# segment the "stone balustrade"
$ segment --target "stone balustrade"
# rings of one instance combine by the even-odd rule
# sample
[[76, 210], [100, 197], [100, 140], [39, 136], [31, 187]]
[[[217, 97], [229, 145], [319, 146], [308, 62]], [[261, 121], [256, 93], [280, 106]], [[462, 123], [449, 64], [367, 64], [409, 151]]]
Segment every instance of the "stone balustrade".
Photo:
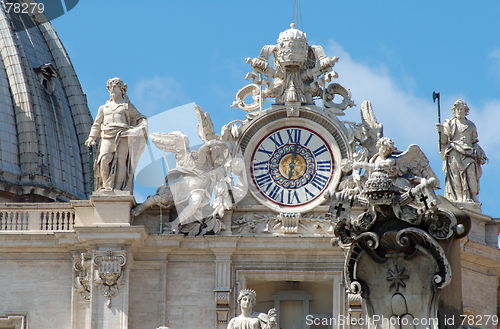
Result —
[[8, 204], [0, 204], [0, 232], [5, 231], [72, 231], [75, 223], [75, 210], [71, 204], [32, 204], [10, 203]]

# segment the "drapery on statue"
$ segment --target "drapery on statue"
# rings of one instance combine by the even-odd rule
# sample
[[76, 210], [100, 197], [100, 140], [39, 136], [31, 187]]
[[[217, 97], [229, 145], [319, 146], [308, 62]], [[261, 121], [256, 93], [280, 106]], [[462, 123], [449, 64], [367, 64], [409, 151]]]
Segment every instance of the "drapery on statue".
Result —
[[278, 325], [276, 322], [277, 316], [276, 309], [273, 308], [269, 310], [268, 314], [253, 311], [253, 308], [256, 304], [256, 295], [255, 291], [248, 289], [240, 291], [237, 301], [241, 309], [241, 314], [238, 316], [230, 320], [227, 329], [279, 329]]
[[147, 119], [130, 102], [126, 94], [127, 86], [119, 77], [107, 80], [107, 88], [111, 98], [103, 105], [99, 109], [88, 138], [85, 143], [88, 147], [96, 144], [95, 140], [99, 136], [100, 142], [94, 166], [95, 187], [96, 191], [111, 191], [115, 190], [132, 191], [134, 174], [139, 159], [145, 148], [147, 140]]
[[469, 108], [465, 102], [457, 99], [452, 108], [454, 116], [450, 119], [445, 120], [444, 124], [436, 124], [437, 131], [441, 133], [441, 155], [443, 159], [443, 170], [445, 173], [445, 197], [451, 201], [466, 202], [478, 202], [477, 196], [479, 192], [479, 180], [482, 174], [481, 165], [485, 164], [488, 160], [482, 148], [478, 144], [476, 125], [465, 117], [469, 112]]

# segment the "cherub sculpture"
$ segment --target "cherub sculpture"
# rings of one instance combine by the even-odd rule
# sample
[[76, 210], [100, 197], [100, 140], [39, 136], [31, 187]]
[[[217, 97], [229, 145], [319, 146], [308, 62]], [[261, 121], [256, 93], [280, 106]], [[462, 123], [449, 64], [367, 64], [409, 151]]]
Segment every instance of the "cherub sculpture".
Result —
[[[171, 224], [172, 232], [179, 233], [181, 226], [196, 222], [202, 223], [205, 218], [223, 218], [225, 210], [230, 209], [232, 205], [243, 197], [248, 189], [244, 172], [243, 157], [233, 149], [233, 143], [238, 133], [236, 122], [232, 122], [224, 127], [222, 136], [215, 134], [212, 122], [208, 113], [204, 113], [200, 106], [196, 106], [195, 110], [199, 121], [197, 128], [197, 133], [204, 143], [197, 151], [190, 151], [188, 137], [181, 132], [176, 131], [169, 133], [152, 133], [149, 138], [161, 150], [174, 153], [176, 161], [176, 167], [168, 171], [165, 183], [158, 191], [156, 195], [150, 197], [142, 204], [132, 210], [133, 215], [137, 215], [145, 209], [155, 204], [162, 206], [176, 205], [178, 216]], [[238, 177], [238, 183], [233, 185], [232, 173]], [[209, 208], [214, 193], [214, 201]], [[223, 224], [219, 223], [219, 228]]]
[[452, 107], [454, 117], [445, 121], [444, 124], [436, 124], [437, 131], [440, 133], [441, 153], [443, 160], [443, 170], [445, 173], [445, 197], [451, 201], [466, 202], [478, 202], [477, 198], [479, 191], [479, 180], [482, 174], [481, 165], [485, 164], [488, 160], [483, 149], [479, 146], [477, 136], [478, 138], [476, 125], [465, 117], [469, 114], [469, 108], [465, 102], [461, 100], [457, 100]]
[[255, 291], [248, 289], [240, 291], [237, 301], [241, 309], [241, 314], [235, 318], [231, 319], [228, 325], [227, 329], [279, 329], [277, 322], [276, 323], [277, 317], [276, 309], [272, 308], [267, 314], [253, 311], [253, 308], [256, 304], [256, 295]]
[[410, 145], [404, 153], [400, 151], [394, 146], [394, 142], [389, 138], [383, 137], [377, 140], [376, 146], [378, 151], [369, 161], [359, 162], [354, 162], [352, 166], [353, 168], [353, 175], [360, 173], [355, 169], [363, 169], [367, 170], [368, 174], [374, 171], [381, 171], [386, 172], [393, 181], [394, 185], [404, 191], [420, 183], [421, 178], [433, 178], [438, 179], [430, 167], [429, 162], [425, 155], [417, 145]]

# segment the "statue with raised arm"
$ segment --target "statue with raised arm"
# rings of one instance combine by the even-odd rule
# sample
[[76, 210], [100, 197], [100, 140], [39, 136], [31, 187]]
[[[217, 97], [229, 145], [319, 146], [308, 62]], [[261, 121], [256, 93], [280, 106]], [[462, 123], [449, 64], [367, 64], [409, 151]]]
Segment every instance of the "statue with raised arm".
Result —
[[115, 190], [132, 191], [134, 174], [139, 159], [145, 148], [147, 140], [147, 119], [130, 102], [126, 94], [127, 86], [119, 77], [107, 80], [107, 88], [111, 99], [99, 108], [98, 112], [88, 138], [85, 143], [88, 147], [96, 144], [96, 138], [100, 138], [99, 146], [94, 167], [95, 187], [96, 191], [111, 191]]
[[267, 314], [253, 311], [253, 308], [256, 304], [256, 295], [255, 291], [248, 289], [240, 291], [237, 301], [240, 306], [241, 311], [240, 315], [230, 320], [227, 329], [279, 329], [277, 322], [277, 314], [274, 308], [270, 309]]
[[455, 117], [445, 120], [444, 124], [436, 124], [437, 131], [441, 133], [441, 155], [443, 159], [443, 170], [445, 173], [445, 197], [451, 201], [466, 202], [478, 202], [479, 184], [479, 180], [482, 174], [481, 165], [485, 164], [488, 160], [482, 148], [478, 144], [476, 125], [465, 117], [469, 112], [469, 108], [463, 100], [457, 100], [451, 109]]

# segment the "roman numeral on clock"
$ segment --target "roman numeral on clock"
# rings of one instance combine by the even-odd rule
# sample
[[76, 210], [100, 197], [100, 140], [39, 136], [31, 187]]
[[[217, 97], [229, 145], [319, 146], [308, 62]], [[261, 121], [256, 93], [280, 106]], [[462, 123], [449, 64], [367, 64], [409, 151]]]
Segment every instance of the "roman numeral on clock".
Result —
[[328, 182], [329, 178], [318, 173], [316, 173], [316, 174], [312, 181], [311, 180], [311, 184], [319, 190], [321, 191], [325, 187], [327, 182]]
[[270, 157], [271, 157], [273, 153], [272, 151], [269, 151], [265, 149], [264, 148], [262, 145], [258, 148], [258, 152], [261, 152], [266, 154]]
[[294, 144], [298, 144], [300, 143], [301, 133], [302, 131], [299, 129], [288, 129], [286, 130], [288, 137], [288, 143]]
[[313, 151], [314, 156], [317, 157], [323, 153], [327, 151], [327, 149], [325, 145], [322, 145], [322, 146]]
[[280, 134], [280, 132], [277, 132], [269, 136], [269, 139], [275, 143], [276, 148], [277, 148], [283, 145], [284, 143]]
[[317, 164], [317, 170], [320, 171], [325, 171], [330, 172], [332, 168], [332, 164], [331, 160], [327, 160], [329, 161], [318, 161]]
[[288, 194], [288, 204], [300, 203], [300, 198], [299, 200], [298, 194], [296, 190], [287, 190]]
[[271, 182], [272, 179], [268, 172], [265, 173], [254, 177], [258, 185], [262, 186], [263, 185]]
[[280, 201], [279, 202], [283, 203], [283, 197], [284, 189], [277, 185], [270, 191], [269, 196], [269, 197], [277, 201], [278, 197], [280, 197]]
[[254, 166], [253, 169], [254, 171], [263, 170], [268, 170], [268, 167], [269, 161], [264, 161], [260, 162], [254, 162], [253, 165]]

